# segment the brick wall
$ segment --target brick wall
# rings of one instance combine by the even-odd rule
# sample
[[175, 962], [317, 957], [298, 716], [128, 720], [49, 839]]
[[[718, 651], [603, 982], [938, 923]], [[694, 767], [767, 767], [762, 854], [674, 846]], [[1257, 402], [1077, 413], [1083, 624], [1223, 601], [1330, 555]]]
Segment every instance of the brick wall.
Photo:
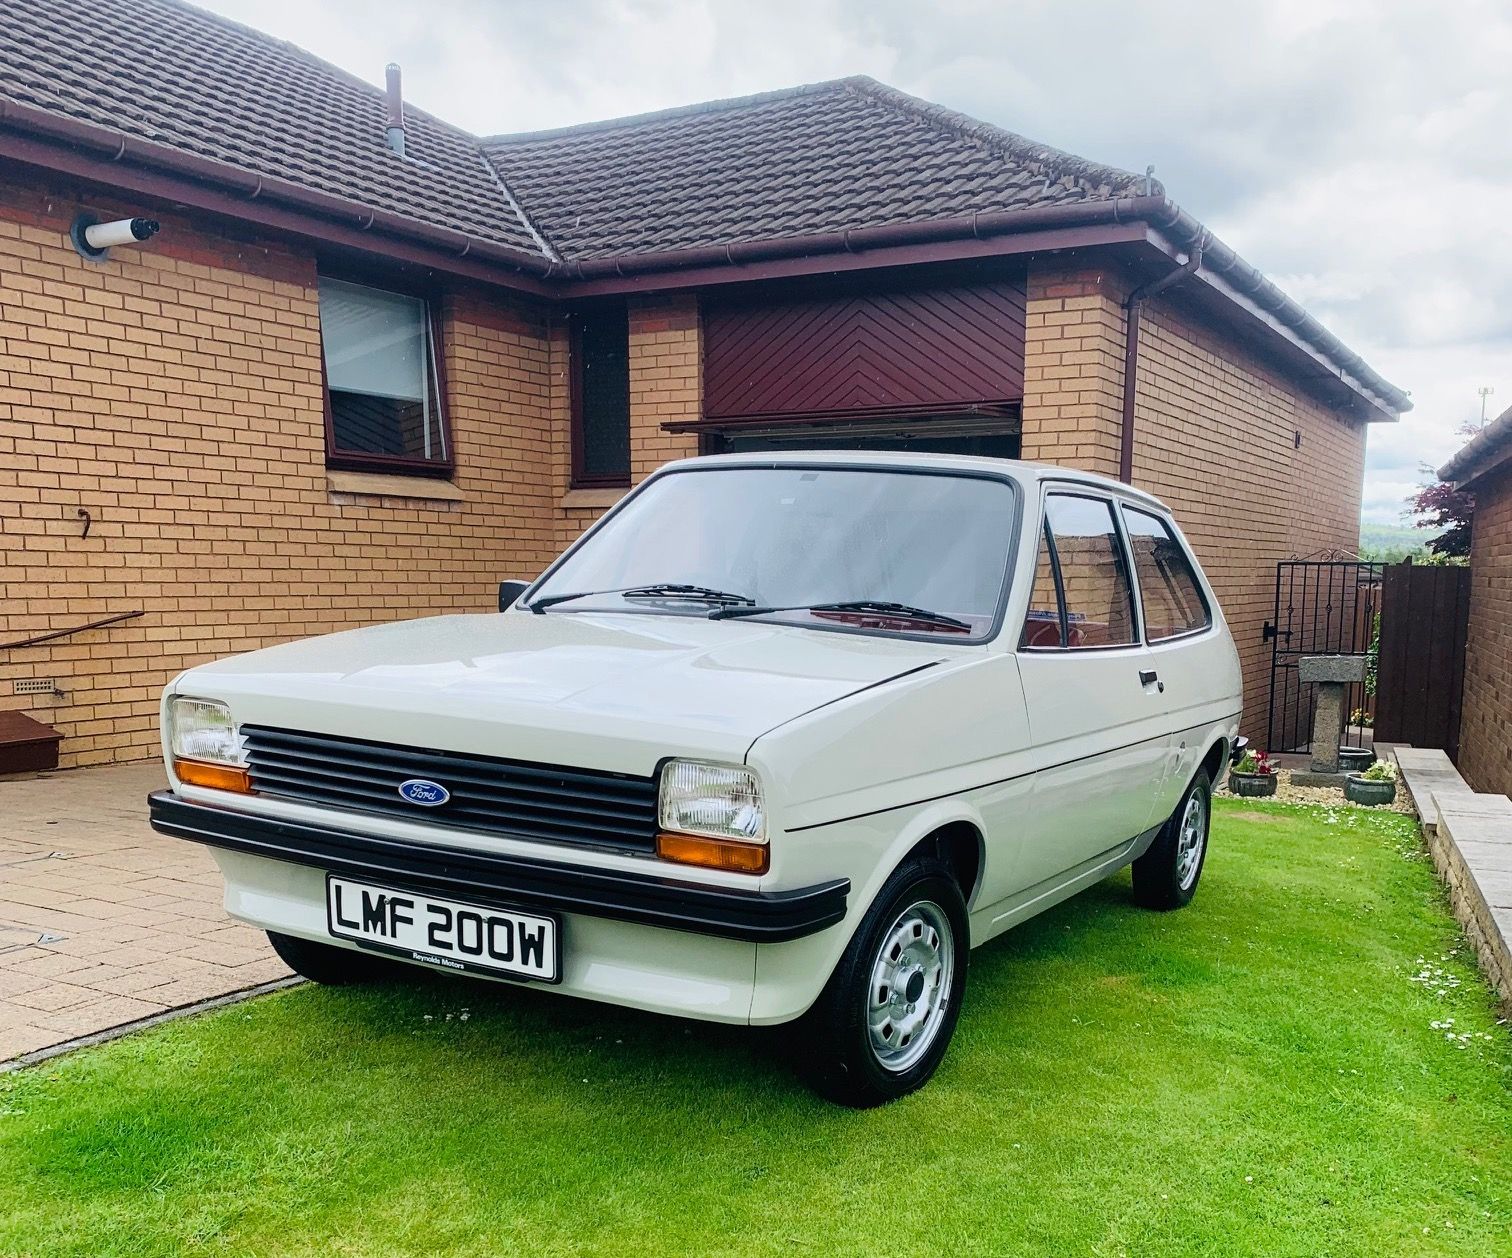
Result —
[[[540, 570], [556, 548], [556, 488], [549, 473], [561, 407], [551, 331], [542, 312], [490, 296], [453, 295], [443, 303], [445, 369], [457, 466], [455, 501], [336, 492], [326, 472], [314, 258], [279, 245], [233, 241], [213, 226], [165, 216], [163, 233], [147, 247], [118, 250], [105, 264], [85, 262], [64, 239], [78, 203], [69, 193], [10, 186], [0, 196], [0, 642], [142, 608], [142, 618], [41, 646], [0, 652], [0, 706], [25, 709], [62, 730], [64, 764], [96, 763], [154, 755], [157, 694], [174, 673], [200, 661], [292, 638], [393, 618], [491, 608], [497, 578]], [[14, 696], [17, 678], [55, 678], [64, 697]], [[141, 210], [135, 206], [90, 204], [110, 218]], [[87, 539], [78, 509], [93, 516]]]
[[638, 299], [630, 307], [631, 458], [633, 479], [637, 482], [668, 461], [697, 454], [698, 439], [692, 434], [674, 435], [662, 431], [662, 424], [677, 420], [699, 420], [701, 413], [700, 321], [696, 296], [689, 293]]
[[1054, 463], [1109, 475], [1117, 475], [1121, 420], [1124, 340], [1121, 304], [1129, 289], [1117, 272], [1107, 268], [1031, 267], [1027, 280], [1023, 422], [1021, 453], [1025, 460]]
[[[1341, 417], [1302, 391], [1281, 372], [1179, 313], [1171, 300], [1160, 298], [1143, 306], [1136, 399], [1134, 482], [1171, 505], [1216, 591], [1239, 650], [1245, 678], [1244, 733], [1265, 738], [1271, 646], [1261, 641], [1261, 628], [1272, 612], [1276, 562], [1328, 549], [1357, 549], [1364, 452], [1364, 424]], [[1118, 476], [1127, 283], [1109, 268], [1054, 264], [1031, 269], [1029, 278], [1023, 456]]]
[[1505, 466], [1476, 487], [1471, 560], [1471, 593], [1458, 769], [1477, 791], [1512, 795], [1512, 465]]

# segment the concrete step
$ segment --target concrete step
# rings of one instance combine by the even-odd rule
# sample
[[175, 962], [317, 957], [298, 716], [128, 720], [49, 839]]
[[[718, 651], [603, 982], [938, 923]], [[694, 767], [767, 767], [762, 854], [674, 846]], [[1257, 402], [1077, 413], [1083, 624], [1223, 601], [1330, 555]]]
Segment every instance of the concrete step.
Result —
[[1442, 750], [1400, 746], [1393, 749], [1401, 779], [1417, 807], [1437, 870], [1449, 889], [1452, 908], [1476, 950], [1479, 964], [1499, 995], [1503, 1012], [1512, 1017], [1512, 799], [1505, 795], [1478, 793], [1469, 788]]

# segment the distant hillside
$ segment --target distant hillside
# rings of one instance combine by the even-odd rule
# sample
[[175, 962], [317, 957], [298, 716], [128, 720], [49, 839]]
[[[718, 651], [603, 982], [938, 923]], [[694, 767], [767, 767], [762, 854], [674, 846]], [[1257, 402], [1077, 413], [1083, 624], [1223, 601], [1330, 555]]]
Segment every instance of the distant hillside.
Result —
[[1416, 558], [1427, 553], [1427, 543], [1437, 534], [1434, 530], [1398, 525], [1386, 525], [1362, 521], [1361, 530], [1360, 552], [1363, 558], [1378, 561], [1397, 562], [1411, 555]]

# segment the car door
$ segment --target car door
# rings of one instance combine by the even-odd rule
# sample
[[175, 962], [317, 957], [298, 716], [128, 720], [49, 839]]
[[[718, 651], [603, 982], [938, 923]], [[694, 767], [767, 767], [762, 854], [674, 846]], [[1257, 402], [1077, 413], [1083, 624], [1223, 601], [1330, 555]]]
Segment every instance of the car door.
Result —
[[1045, 492], [1035, 579], [1017, 653], [1036, 765], [1031, 816], [1027, 820], [1020, 886], [1028, 888], [1086, 864], [1142, 833], [1150, 823], [1162, 775], [1167, 772], [1168, 724], [1149, 650], [1141, 641], [1126, 547], [1112, 498], [1082, 486], [1051, 487]]

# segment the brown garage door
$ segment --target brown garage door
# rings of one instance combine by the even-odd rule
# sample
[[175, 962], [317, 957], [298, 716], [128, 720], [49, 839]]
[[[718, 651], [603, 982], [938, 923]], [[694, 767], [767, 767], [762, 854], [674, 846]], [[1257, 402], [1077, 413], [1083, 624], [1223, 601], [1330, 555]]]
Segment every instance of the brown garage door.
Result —
[[1025, 295], [1021, 278], [985, 282], [891, 288], [882, 292], [843, 292], [707, 302], [704, 309], [704, 421], [730, 434], [741, 423], [770, 427], [777, 421], [855, 420], [871, 416], [965, 416], [1003, 413], [1022, 399]]

